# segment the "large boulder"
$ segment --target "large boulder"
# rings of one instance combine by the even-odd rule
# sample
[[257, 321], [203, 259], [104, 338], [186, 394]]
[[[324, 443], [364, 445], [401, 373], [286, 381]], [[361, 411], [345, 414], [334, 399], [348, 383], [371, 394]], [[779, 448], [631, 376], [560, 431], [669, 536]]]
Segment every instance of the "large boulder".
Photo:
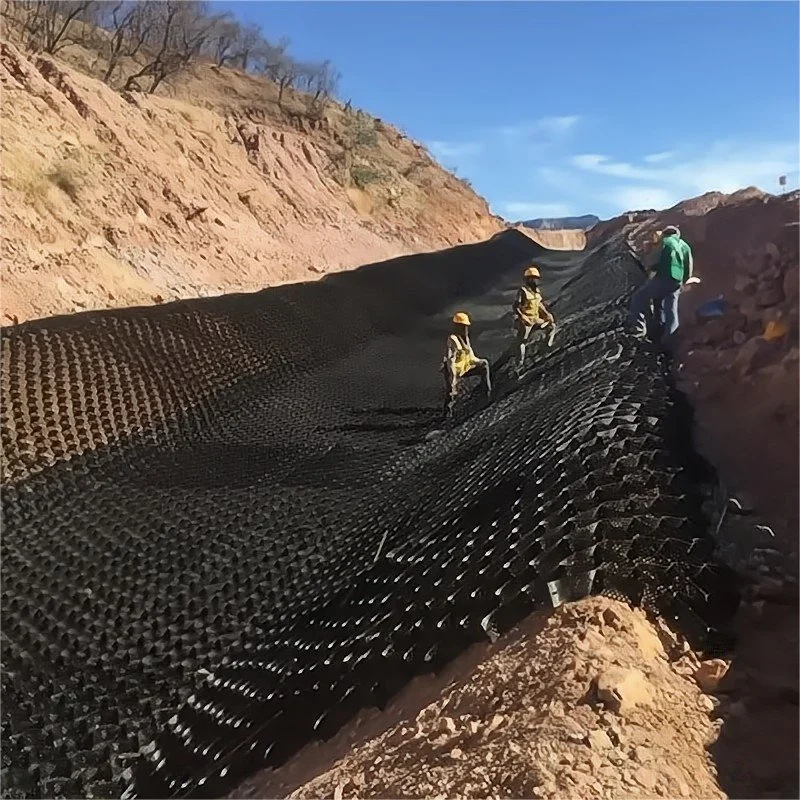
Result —
[[785, 297], [783, 287], [783, 282], [782, 278], [779, 274], [778, 276], [759, 281], [755, 297], [757, 306], [763, 308], [776, 306], [782, 303]]
[[756, 336], [749, 339], [741, 345], [733, 361], [733, 368], [741, 376], [751, 375], [757, 371], [780, 359], [782, 349], [779, 342], [774, 342], [767, 341], [760, 336]]

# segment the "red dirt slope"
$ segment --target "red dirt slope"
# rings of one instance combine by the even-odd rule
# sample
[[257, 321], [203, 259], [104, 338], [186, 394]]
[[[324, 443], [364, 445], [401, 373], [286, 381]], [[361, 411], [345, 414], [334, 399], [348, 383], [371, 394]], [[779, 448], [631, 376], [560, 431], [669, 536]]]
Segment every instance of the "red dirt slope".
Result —
[[[41, 56], [28, 57], [6, 42], [0, 44], [3, 128], [2, 144], [3, 324], [58, 313], [146, 304], [193, 296], [255, 290], [278, 283], [312, 279], [318, 275], [400, 255], [485, 239], [504, 227], [466, 183], [439, 167], [421, 145], [379, 120], [331, 105], [322, 121], [304, 118], [300, 98], [276, 105], [274, 85], [240, 72], [199, 65], [165, 96], [119, 92], [59, 60]], [[338, 167], [343, 145], [355, 125], [365, 143], [348, 152], [354, 163], [345, 176]]]

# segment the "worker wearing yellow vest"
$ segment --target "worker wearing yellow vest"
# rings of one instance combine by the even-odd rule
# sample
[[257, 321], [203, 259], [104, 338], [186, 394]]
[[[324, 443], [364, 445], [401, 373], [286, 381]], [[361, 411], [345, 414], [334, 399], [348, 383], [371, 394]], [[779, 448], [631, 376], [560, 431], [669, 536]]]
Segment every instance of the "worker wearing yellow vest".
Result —
[[444, 413], [449, 417], [452, 412], [455, 401], [459, 379], [469, 376], [481, 374], [485, 381], [487, 396], [491, 396], [491, 384], [490, 369], [488, 360], [477, 357], [472, 348], [469, 338], [470, 317], [464, 312], [457, 312], [453, 317], [454, 331], [449, 336], [447, 342], [447, 348], [442, 365], [442, 370], [444, 374], [446, 394]]
[[535, 328], [554, 326], [555, 320], [544, 304], [537, 282], [540, 277], [540, 271], [535, 265], [531, 265], [524, 272], [524, 282], [518, 291], [513, 306], [515, 318], [514, 323], [517, 334], [517, 343], [519, 350], [517, 370], [521, 370], [524, 364], [526, 345], [531, 332]]

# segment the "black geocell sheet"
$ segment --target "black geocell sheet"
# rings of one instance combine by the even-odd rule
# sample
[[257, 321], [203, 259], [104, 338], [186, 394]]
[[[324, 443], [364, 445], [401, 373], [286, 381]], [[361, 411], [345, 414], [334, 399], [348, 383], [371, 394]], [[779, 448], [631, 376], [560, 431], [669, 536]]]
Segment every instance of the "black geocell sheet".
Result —
[[[623, 333], [622, 324], [630, 292], [642, 279], [642, 270], [619, 238], [588, 254], [548, 252], [514, 231], [483, 243], [369, 266], [312, 283], [156, 307], [84, 314], [27, 323], [2, 330], [3, 475], [2, 600], [2, 789], [4, 797], [220, 796], [260, 767], [280, 764], [311, 739], [329, 737], [363, 706], [381, 705], [416, 674], [437, 669], [474, 641], [505, 631], [533, 610], [601, 592], [631, 601], [673, 620], [701, 647], [727, 647], [727, 624], [739, 601], [735, 576], [717, 561], [702, 504], [714, 475], [691, 449], [691, 411], [671, 383], [666, 358]], [[473, 318], [473, 345], [493, 362], [495, 397], [488, 405], [476, 380], [465, 380], [452, 423], [441, 430], [443, 383], [438, 369], [453, 310], [464, 308]], [[511, 303], [524, 264], [535, 255], [560, 325], [552, 347], [536, 337], [519, 382], [511, 375]]]

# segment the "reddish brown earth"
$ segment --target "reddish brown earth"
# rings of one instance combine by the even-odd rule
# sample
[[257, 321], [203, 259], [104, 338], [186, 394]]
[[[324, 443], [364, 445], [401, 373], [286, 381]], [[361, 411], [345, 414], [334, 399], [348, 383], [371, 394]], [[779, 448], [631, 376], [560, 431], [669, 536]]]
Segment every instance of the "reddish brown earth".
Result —
[[[762, 564], [756, 554], [750, 569], [775, 572], [758, 580], [767, 600], [747, 607], [755, 613], [741, 615], [741, 643], [724, 686], [742, 697], [743, 713], [728, 721], [712, 751], [719, 767], [721, 787], [736, 797], [797, 797], [798, 709], [798, 618], [797, 597], [798, 507], [798, 194], [776, 197], [751, 189], [728, 196], [714, 195], [687, 201], [646, 223], [632, 226], [627, 233], [639, 250], [652, 230], [676, 223], [695, 252], [695, 272], [703, 282], [685, 292], [681, 305], [681, 328], [677, 351], [679, 384], [696, 405], [696, 442], [715, 464], [724, 480], [755, 508], [756, 515], [773, 528], [775, 538], [763, 537], [759, 543], [775, 550]], [[723, 317], [703, 322], [695, 315], [699, 306], [721, 294], [730, 305]], [[770, 321], [779, 323], [785, 334], [769, 342], [763, 335]]]
[[[483, 240], [505, 226], [467, 184], [439, 166], [421, 146], [396, 129], [367, 115], [355, 116], [332, 103], [321, 122], [304, 117], [300, 95], [277, 104], [275, 85], [239, 72], [202, 65], [165, 90], [170, 96], [118, 92], [61, 60], [24, 54], [4, 41], [0, 43], [3, 131], [1, 148], [3, 202], [0, 213], [3, 242], [2, 324], [88, 309], [149, 304], [185, 297], [254, 290], [284, 282], [314, 279], [321, 274], [405, 254]], [[355, 125], [368, 143], [355, 146], [350, 153], [353, 174], [339, 168]], [[64, 51], [77, 64], [90, 61], [86, 53]]]
[[[324, 774], [295, 789], [312, 759], [323, 757], [325, 748], [309, 748], [291, 768], [284, 769], [258, 788], [257, 796], [326, 797], [644, 797], [723, 797], [705, 747], [715, 740], [722, 723], [708, 716], [715, 708], [729, 712], [727, 704], [703, 693], [695, 677], [709, 671], [665, 631], [659, 632], [641, 613], [610, 599], [597, 598], [560, 609], [550, 616], [536, 615], [500, 643], [482, 648], [480, 665], [457, 675], [435, 701], [414, 709], [409, 692], [387, 714], [396, 714], [398, 706], [406, 710], [406, 719], [370, 741], [359, 745]], [[413, 690], [419, 700], [425, 686], [421, 680]], [[235, 794], [256, 788], [252, 781]]]
[[[715, 193], [688, 201], [648, 219], [620, 226], [624, 218], [604, 224], [606, 228], [589, 232], [590, 245], [614, 229], [624, 228], [635, 250], [647, 259], [648, 244], [653, 232], [675, 223], [694, 250], [695, 272], [703, 283], [686, 289], [682, 297], [678, 355], [680, 384], [697, 406], [698, 438], [731, 485], [748, 488], [757, 506], [767, 510], [792, 555], [797, 554], [798, 416], [798, 194], [776, 197], [751, 189], [727, 196]], [[730, 306], [724, 317], [704, 322], [696, 317], [696, 308], [722, 294]], [[763, 335], [770, 321], [780, 322], [786, 333], [775, 341], [765, 341]]]
[[548, 249], [561, 250], [584, 250], [587, 243], [587, 236], [585, 231], [568, 229], [562, 230], [550, 230], [532, 229], [518, 224], [514, 229], [532, 239]]

